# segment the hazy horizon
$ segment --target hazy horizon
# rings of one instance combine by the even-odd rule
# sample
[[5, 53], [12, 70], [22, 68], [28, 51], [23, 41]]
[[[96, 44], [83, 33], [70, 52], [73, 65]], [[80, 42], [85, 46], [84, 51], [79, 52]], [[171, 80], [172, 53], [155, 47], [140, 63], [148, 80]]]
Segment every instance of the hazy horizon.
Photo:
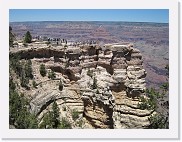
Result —
[[167, 9], [10, 9], [9, 12], [9, 21], [12, 22], [31, 22], [52, 21], [101, 21], [125, 22], [137, 22], [158, 23], [169, 23], [169, 10]]
[[119, 22], [124, 23], [146, 23], [161, 24], [170, 24], [168, 23], [162, 22], [164, 23], [158, 22], [146, 22], [134, 21], [9, 21], [9, 23], [28, 23], [29, 22], [29, 23], [33, 22], [31, 23], [36, 22], [34, 23], [39, 22], [89, 22], [87, 23], [92, 22], [99, 22], [97, 23], [102, 22], [106, 22], [119, 23]]

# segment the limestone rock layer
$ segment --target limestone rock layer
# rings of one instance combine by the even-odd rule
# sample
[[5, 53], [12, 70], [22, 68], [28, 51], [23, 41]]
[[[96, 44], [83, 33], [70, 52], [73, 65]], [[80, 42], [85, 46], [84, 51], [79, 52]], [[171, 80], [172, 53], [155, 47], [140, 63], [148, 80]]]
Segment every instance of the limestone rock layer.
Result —
[[141, 110], [138, 106], [140, 96], [144, 95], [146, 71], [143, 67], [142, 55], [139, 50], [135, 48], [131, 44], [125, 43], [123, 44], [106, 44], [102, 46], [94, 44], [94, 45], [74, 47], [70, 46], [66, 47], [46, 47], [36, 48], [34, 47], [21, 49], [17, 51], [10, 51], [10, 57], [14, 54], [19, 54], [22, 59], [30, 59], [37, 63], [44, 63], [47, 69], [50, 69], [60, 74], [59, 79], [63, 81], [64, 86], [62, 91], [59, 91], [54, 81], [53, 83], [54, 89], [46, 89], [41, 93], [35, 90], [32, 95], [32, 99], [30, 103], [32, 113], [36, 113], [40, 117], [52, 102], [56, 99], [60, 107], [66, 106], [70, 108], [76, 108], [81, 113], [85, 123], [85, 128], [146, 128], [149, 124], [148, 117], [154, 112], [146, 110]]

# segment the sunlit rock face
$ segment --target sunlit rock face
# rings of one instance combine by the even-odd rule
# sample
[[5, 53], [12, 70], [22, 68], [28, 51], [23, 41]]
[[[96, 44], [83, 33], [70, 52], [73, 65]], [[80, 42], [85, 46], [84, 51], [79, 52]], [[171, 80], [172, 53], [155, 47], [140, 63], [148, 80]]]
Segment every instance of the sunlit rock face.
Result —
[[[56, 72], [59, 76], [58, 80], [62, 80], [64, 86], [62, 92], [58, 89], [56, 81], [52, 81], [52, 85], [48, 82], [43, 84], [42, 91], [39, 88], [33, 92], [32, 99], [30, 103], [31, 108], [31, 112], [41, 116], [53, 101], [56, 100], [60, 108], [64, 106], [75, 110], [75, 108], [81, 112], [85, 124], [83, 128], [147, 128], [149, 124], [148, 118], [154, 111], [141, 110], [138, 106], [140, 96], [144, 94], [146, 84], [145, 83], [146, 72], [143, 66], [142, 56], [139, 50], [133, 47], [133, 45], [128, 43], [124, 43], [122, 44], [107, 44], [100, 46], [96, 44], [84, 46], [80, 45], [76, 47], [71, 46], [65, 47], [49, 47], [33, 48], [35, 47], [21, 49], [16, 51], [10, 51], [10, 54], [19, 54], [22, 59], [30, 59], [36, 63], [44, 63], [47, 69], [50, 69]], [[66, 116], [69, 112], [65, 112]]]

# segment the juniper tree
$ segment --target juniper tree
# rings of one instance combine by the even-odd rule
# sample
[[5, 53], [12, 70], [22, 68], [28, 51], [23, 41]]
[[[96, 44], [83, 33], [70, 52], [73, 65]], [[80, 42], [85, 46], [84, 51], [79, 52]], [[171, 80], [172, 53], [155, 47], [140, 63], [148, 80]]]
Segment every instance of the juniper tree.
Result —
[[97, 89], [97, 80], [94, 76], [92, 88], [95, 89]]
[[46, 76], [47, 70], [46, 72], [45, 65], [43, 64], [41, 64], [39, 69], [40, 73], [43, 77]]
[[9, 26], [9, 46], [12, 47], [13, 47], [14, 38], [15, 38], [14, 34], [12, 32], [12, 28], [13, 27]]
[[27, 31], [25, 35], [24, 42], [27, 43], [31, 43], [32, 41], [32, 37], [29, 31]]
[[53, 114], [52, 119], [53, 124], [53, 128], [57, 128], [60, 123], [59, 116], [59, 108], [55, 100], [54, 101], [52, 107]]

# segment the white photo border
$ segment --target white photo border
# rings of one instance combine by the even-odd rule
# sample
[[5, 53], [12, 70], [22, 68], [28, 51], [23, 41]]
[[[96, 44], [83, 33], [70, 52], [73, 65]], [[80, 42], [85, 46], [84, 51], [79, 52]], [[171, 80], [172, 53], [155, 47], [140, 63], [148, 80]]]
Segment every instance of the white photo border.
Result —
[[[179, 83], [179, 64], [178, 33], [178, 4], [177, 0], [166, 0], [168, 1], [160, 0], [155, 1], [143, 0], [93, 0], [89, 1], [83, 0], [45, 0], [47, 1], [39, 0], [30, 0], [32, 1], [18, 0], [15, 1], [11, 0], [1, 0], [0, 11], [0, 52], [0, 63], [1, 67], [0, 80], [1, 87], [0, 92], [0, 108], [1, 116], [0, 120], [1, 129], [0, 133], [1, 133], [3, 139], [19, 138], [56, 139], [98, 139], [179, 139]], [[169, 9], [169, 69], [170, 67], [169, 74], [169, 129], [103, 129], [66, 129], [50, 130], [34, 129], [9, 129], [9, 41], [8, 43], [9, 38], [8, 34], [9, 28], [9, 9]]]

